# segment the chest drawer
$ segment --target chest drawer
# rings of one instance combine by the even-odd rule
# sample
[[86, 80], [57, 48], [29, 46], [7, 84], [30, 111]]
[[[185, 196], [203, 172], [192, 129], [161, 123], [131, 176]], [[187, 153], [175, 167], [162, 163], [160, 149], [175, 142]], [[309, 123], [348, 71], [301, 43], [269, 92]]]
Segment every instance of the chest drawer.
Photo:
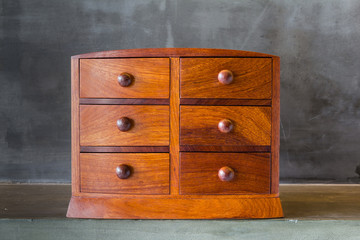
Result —
[[270, 58], [181, 58], [181, 71], [180, 80], [181, 92], [180, 96], [183, 98], [222, 98], [245, 99], [271, 99], [272, 61]]
[[155, 106], [133, 105], [82, 105], [80, 108], [80, 145], [83, 146], [169, 146], [169, 106]]
[[180, 145], [212, 145], [217, 146], [221, 145], [230, 146], [236, 145], [241, 146], [253, 146], [258, 145], [265, 146], [269, 146], [271, 142], [271, 107], [232, 106], [181, 106], [180, 115]]
[[84, 192], [103, 193], [126, 194], [169, 194], [169, 154], [165, 153], [80, 153], [80, 161], [81, 191]]
[[168, 58], [130, 58], [126, 59], [80, 59], [80, 97], [83, 98], [169, 98], [169, 72], [170, 70]]
[[193, 153], [181, 152], [180, 190], [181, 194], [240, 194], [263, 193], [268, 193], [270, 189], [270, 153]]

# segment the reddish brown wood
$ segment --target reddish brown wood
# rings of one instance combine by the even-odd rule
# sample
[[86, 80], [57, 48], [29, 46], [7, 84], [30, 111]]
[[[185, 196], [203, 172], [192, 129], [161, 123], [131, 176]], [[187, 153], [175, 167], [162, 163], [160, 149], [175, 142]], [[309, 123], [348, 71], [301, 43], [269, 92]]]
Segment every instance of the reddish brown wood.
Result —
[[[212, 145], [216, 146], [227, 145], [241, 145], [249, 146], [254, 145], [269, 146], [271, 142], [271, 107], [222, 106], [181, 106], [180, 123], [180, 145]], [[228, 133], [223, 133], [218, 130], [218, 122], [226, 117], [231, 120], [234, 126], [232, 131]]]
[[233, 180], [235, 175], [235, 171], [231, 168], [226, 166], [221, 168], [220, 168], [218, 172], [218, 176], [221, 181], [229, 181]]
[[272, 135], [271, 141], [272, 149], [271, 154], [272, 152], [271, 174], [272, 178], [271, 179], [271, 193], [279, 193], [279, 159], [280, 137], [280, 58], [275, 56], [272, 60], [272, 65], [273, 81], [272, 88], [273, 86], [272, 95], [273, 102], [272, 109], [272, 130], [271, 137]]
[[249, 146], [229, 145], [225, 146], [225, 145], [218, 146], [214, 146], [194, 145], [180, 145], [180, 151], [185, 152], [270, 152], [272, 147], [268, 146]]
[[[80, 89], [80, 97], [83, 98], [169, 98], [169, 58], [134, 58], [132, 59], [80, 59], [80, 80], [81, 84]], [[131, 84], [126, 87], [119, 86], [118, 76], [124, 72], [131, 75]]]
[[87, 105], [169, 105], [169, 99], [99, 99], [85, 98], [81, 98], [79, 101], [80, 104]]
[[[181, 152], [181, 163], [180, 186], [180, 190], [181, 194], [240, 194], [263, 193], [269, 193], [270, 189], [270, 153], [193, 153]], [[232, 168], [235, 172], [234, 177], [232, 181], [224, 182], [218, 179], [218, 170], [224, 166]]]
[[72, 197], [69, 206], [67, 217], [76, 218], [98, 218], [121, 219], [220, 219], [218, 218], [227, 219], [233, 218], [238, 219], [261, 218], [277, 218], [283, 216], [280, 200], [278, 197], [263, 197], [249, 198], [246, 196], [243, 198], [232, 198], [226, 195], [226, 198], [219, 198], [214, 199], [214, 197], [202, 198], [135, 198], [83, 197]]
[[80, 148], [80, 152], [96, 153], [117, 152], [129, 152], [138, 153], [145, 152], [164, 153], [169, 152], [169, 146], [123, 146], [117, 147], [113, 146], [109, 147], [97, 147], [85, 146], [81, 146]]
[[[155, 106], [105, 105], [80, 105], [80, 145], [83, 146], [164, 146], [169, 145], [169, 106]], [[117, 120], [124, 116], [125, 116], [133, 120], [133, 127], [128, 131], [122, 132], [118, 129]]]
[[121, 164], [117, 167], [116, 168], [116, 172], [117, 176], [121, 179], [126, 179], [130, 177], [132, 171], [131, 167], [125, 164]]
[[223, 133], [228, 133], [232, 131], [233, 129], [233, 122], [232, 124], [231, 120], [227, 119], [221, 119], [223, 120], [219, 121], [218, 126], [219, 131]]
[[78, 195], [80, 191], [79, 170], [79, 152], [80, 148], [79, 137], [79, 59], [71, 59], [71, 137], [72, 141], [71, 142], [71, 164], [72, 172], [71, 170], [72, 180], [72, 195], [74, 196]]
[[171, 160], [170, 167], [170, 191], [172, 195], [179, 195], [179, 165], [180, 167], [179, 160], [179, 115], [180, 108], [179, 97], [179, 65], [180, 61], [179, 58], [171, 58], [171, 74], [170, 97], [170, 110], [171, 108], [170, 117], [170, 162]]
[[211, 98], [203, 99], [185, 98], [181, 98], [180, 100], [180, 104], [183, 105], [212, 105], [233, 106], [237, 106], [241, 105], [246, 106], [271, 106], [271, 100], [266, 100], [246, 99], [217, 99]]
[[[271, 58], [183, 58], [181, 61], [181, 65], [180, 94], [182, 98], [224, 98], [247, 99], [271, 99]], [[231, 71], [234, 76], [231, 84], [221, 84], [218, 79], [218, 73], [224, 69], [227, 69]]]
[[218, 81], [222, 84], [228, 84], [232, 83], [233, 79], [233, 73], [229, 70], [221, 70], [218, 75]]
[[[188, 219], [207, 218], [261, 218], [282, 217], [282, 211], [278, 191], [278, 128], [276, 124], [279, 119], [279, 95], [279, 66], [278, 57], [265, 54], [231, 50], [213, 49], [181, 49], [139, 49], [111, 51], [85, 54], [72, 57], [72, 161], [73, 195], [69, 207], [67, 217]], [[124, 132], [118, 130], [117, 121], [124, 117], [132, 120], [131, 128]], [[228, 84], [220, 84], [218, 77], [221, 70], [220, 80]], [[219, 122], [225, 119], [230, 120], [221, 123], [219, 131]]]
[[[169, 154], [163, 153], [80, 153], [81, 188], [81, 192], [96, 193], [107, 193], [130, 194], [169, 194]], [[119, 165], [127, 165], [131, 170], [131, 175], [126, 179], [119, 179], [117, 169]]]
[[132, 126], [133, 124], [134, 126], [133, 120], [126, 117], [121, 117], [121, 118], [117, 120], [117, 126], [120, 131], [125, 132], [130, 130]]
[[123, 87], [127, 87], [131, 85], [133, 81], [134, 77], [130, 74], [125, 72], [123, 73], [121, 73], [118, 77], [118, 81], [119, 85]]
[[245, 51], [240, 50], [218, 49], [194, 48], [147, 48], [143, 49], [127, 49], [107, 51], [89, 53], [72, 56], [72, 58], [109, 58], [148, 57], [204, 57], [267, 57], [275, 57], [275, 56], [267, 54], [255, 52]]

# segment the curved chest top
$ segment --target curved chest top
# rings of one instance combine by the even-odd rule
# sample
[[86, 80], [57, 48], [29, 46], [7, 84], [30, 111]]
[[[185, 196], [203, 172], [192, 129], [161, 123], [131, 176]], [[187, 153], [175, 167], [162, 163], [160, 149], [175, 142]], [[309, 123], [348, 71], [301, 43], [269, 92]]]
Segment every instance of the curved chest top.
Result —
[[279, 58], [276, 56], [262, 53], [246, 51], [239, 50], [219, 49], [197, 48], [146, 48], [142, 49], [132, 49], [116, 50], [88, 53], [72, 56], [73, 59], [84, 58], [122, 58], [131, 57], [254, 57], [275, 58]]

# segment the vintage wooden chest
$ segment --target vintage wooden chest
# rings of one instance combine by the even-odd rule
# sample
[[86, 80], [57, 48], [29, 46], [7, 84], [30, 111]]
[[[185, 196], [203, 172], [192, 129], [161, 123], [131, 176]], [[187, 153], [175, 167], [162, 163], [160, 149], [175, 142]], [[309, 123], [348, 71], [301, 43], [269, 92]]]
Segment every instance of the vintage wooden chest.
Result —
[[150, 219], [203, 219], [226, 218], [274, 218], [283, 216], [279, 195], [279, 64], [279, 57], [260, 53], [233, 50], [168, 48], [170, 49], [134, 49], [99, 52], [73, 56], [71, 60], [72, 72], [72, 196], [66, 216], [78, 218]]

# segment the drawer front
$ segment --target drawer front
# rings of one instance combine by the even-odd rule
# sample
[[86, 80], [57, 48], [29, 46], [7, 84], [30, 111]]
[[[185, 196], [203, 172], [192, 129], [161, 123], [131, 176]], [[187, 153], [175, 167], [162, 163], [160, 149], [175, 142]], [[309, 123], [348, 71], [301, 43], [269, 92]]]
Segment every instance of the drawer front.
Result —
[[[183, 58], [181, 61], [181, 73], [180, 78], [181, 84], [181, 98], [222, 98], [245, 99], [271, 99], [272, 62], [271, 58]], [[232, 80], [230, 84], [231, 77], [222, 70], [229, 70], [232, 74]], [[224, 73], [220, 78], [225, 84], [219, 82], [219, 74], [220, 72]]]
[[80, 105], [80, 145], [83, 146], [169, 146], [169, 106], [118, 105]]
[[[265, 194], [270, 192], [270, 153], [195, 153], [181, 152], [180, 194]], [[223, 180], [219, 180], [221, 176]]]
[[[271, 107], [256, 107], [234, 106], [181, 106], [180, 115], [180, 145], [191, 145], [236, 146], [270, 146], [271, 142]], [[226, 129], [227, 124], [229, 124], [228, 128]]]
[[[80, 160], [81, 192], [97, 193], [128, 194], [169, 194], [169, 154], [165, 153], [80, 153]], [[121, 174], [119, 169], [122, 169]]]
[[[80, 97], [83, 98], [169, 98], [169, 58], [132, 58], [127, 59], [80, 59]], [[128, 79], [120, 85], [118, 78], [122, 73], [130, 74], [130, 80]]]

